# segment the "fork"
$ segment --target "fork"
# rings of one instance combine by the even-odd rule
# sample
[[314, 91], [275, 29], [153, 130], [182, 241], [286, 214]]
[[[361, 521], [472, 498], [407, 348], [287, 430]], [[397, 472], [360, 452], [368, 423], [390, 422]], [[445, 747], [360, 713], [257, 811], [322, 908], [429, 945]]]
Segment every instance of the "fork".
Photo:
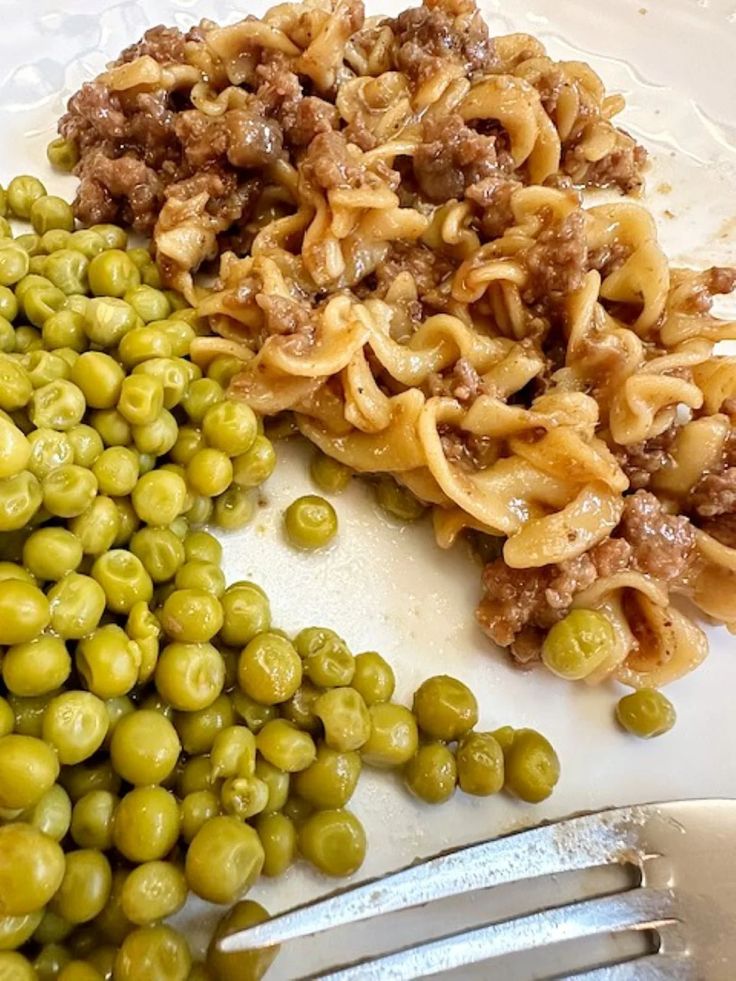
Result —
[[[398, 981], [457, 971], [498, 958], [558, 944], [635, 931], [655, 938], [653, 947], [631, 959], [583, 964], [574, 976], [594, 981], [666, 979], [670, 981], [730, 981], [736, 977], [736, 799], [704, 799], [629, 806], [579, 815], [448, 852], [395, 873], [335, 893], [324, 899], [297, 907], [267, 921], [221, 939], [219, 949], [229, 952], [270, 946], [420, 907], [423, 923], [437, 903], [472, 893], [473, 910], [483, 912], [482, 890], [522, 881], [527, 894], [540, 877], [551, 877], [556, 896], [516, 917], [501, 917], [468, 929], [467, 921], [448, 934], [437, 937], [420, 936], [418, 941], [342, 966], [331, 967], [314, 977], [338, 981]], [[559, 888], [565, 873], [585, 873], [614, 866], [635, 871], [615, 890], [566, 903]], [[379, 920], [381, 938], [389, 935]], [[534, 978], [553, 976], [534, 972]]]

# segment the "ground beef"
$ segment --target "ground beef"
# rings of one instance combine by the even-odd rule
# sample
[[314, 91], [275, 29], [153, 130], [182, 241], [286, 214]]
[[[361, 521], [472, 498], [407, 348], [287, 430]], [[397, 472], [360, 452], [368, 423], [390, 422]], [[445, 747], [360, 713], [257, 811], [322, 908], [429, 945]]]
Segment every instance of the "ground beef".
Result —
[[259, 293], [255, 300], [265, 315], [269, 334], [288, 335], [302, 334], [312, 332], [311, 311], [307, 304], [300, 304], [291, 298], [272, 294]]
[[674, 424], [661, 434], [642, 442], [622, 447], [618, 446], [614, 447], [614, 453], [620, 466], [629, 479], [632, 490], [644, 489], [648, 487], [653, 475], [659, 471], [673, 466], [674, 460], [670, 452], [679, 427]]
[[626, 540], [633, 548], [632, 563], [634, 568], [663, 582], [670, 583], [683, 579], [692, 561], [695, 542], [695, 533], [692, 525], [687, 517], [666, 512], [657, 497], [647, 491], [639, 490], [626, 498], [624, 510], [616, 535]]
[[701, 521], [700, 526], [703, 531], [710, 535], [723, 544], [731, 548], [736, 548], [736, 514], [732, 513], [721, 515], [717, 517]]
[[464, 404], [469, 404], [480, 394], [482, 387], [480, 376], [470, 362], [464, 358], [460, 358], [446, 375], [434, 373], [430, 376], [427, 382], [430, 394], [434, 396], [449, 396]]
[[395, 19], [387, 22], [392, 29], [398, 45], [396, 63], [397, 69], [405, 73], [419, 85], [443, 67], [448, 60], [460, 64], [464, 72], [491, 71], [496, 65], [495, 48], [485, 23], [473, 3], [454, 3], [450, 0], [441, 0], [405, 10]]
[[599, 271], [603, 279], [617, 271], [631, 255], [631, 248], [625, 243], [615, 240], [610, 244], [588, 252], [588, 269]]
[[413, 157], [413, 168], [417, 183], [421, 191], [430, 201], [441, 203], [454, 198], [462, 198], [465, 188], [498, 172], [495, 148], [495, 138], [482, 135], [466, 125], [458, 113], [428, 122], [423, 129], [422, 140]]
[[264, 167], [276, 161], [282, 155], [283, 141], [283, 133], [277, 121], [265, 118], [259, 108], [230, 110], [224, 115], [228, 136], [227, 159], [235, 168], [248, 169]]
[[647, 159], [647, 151], [623, 131], [618, 131], [616, 148], [609, 154], [594, 162], [586, 161], [584, 147], [580, 142], [575, 142], [564, 149], [561, 165], [562, 171], [572, 176], [576, 183], [587, 186], [602, 187], [615, 187], [627, 194], [639, 190], [643, 184], [642, 171]]
[[100, 152], [84, 157], [79, 190], [75, 202], [78, 217], [84, 224], [91, 224], [117, 221], [133, 226], [137, 231], [148, 234], [152, 231], [163, 199], [163, 185], [156, 172], [134, 156], [125, 156], [112, 160]]
[[[482, 577], [484, 596], [476, 611], [476, 616], [484, 632], [497, 644], [508, 648], [522, 630], [547, 630], [567, 613], [575, 594], [588, 587], [601, 576], [609, 576], [627, 566], [632, 552], [625, 541], [606, 540], [581, 556], [556, 564], [530, 569], [512, 569], [500, 558], [485, 567]], [[527, 644], [533, 635], [525, 633]]]
[[308, 148], [301, 171], [308, 181], [326, 190], [339, 187], [358, 187], [363, 180], [363, 170], [349, 154], [346, 141], [342, 134], [330, 131], [318, 134]]
[[184, 158], [192, 172], [209, 167], [216, 162], [224, 159], [229, 143], [229, 135], [223, 116], [213, 117], [193, 108], [177, 114], [174, 123], [174, 131], [182, 147]]
[[115, 65], [119, 65], [133, 61], [140, 57], [147, 56], [152, 58], [161, 64], [181, 63], [185, 59], [185, 42], [195, 35], [186, 36], [176, 28], [159, 25], [146, 31], [141, 40], [123, 50], [119, 58], [115, 61]]
[[479, 223], [484, 237], [488, 239], [494, 239], [503, 235], [505, 231], [515, 223], [511, 202], [512, 194], [523, 186], [519, 182], [495, 173], [466, 188], [464, 197], [479, 207], [480, 211]]
[[721, 515], [736, 514], [736, 467], [730, 467], [719, 473], [706, 474], [700, 479], [691, 492], [688, 500], [689, 510], [704, 518], [714, 518]]
[[530, 277], [524, 291], [524, 300], [529, 303], [556, 301], [582, 286], [587, 266], [587, 247], [585, 235], [585, 217], [582, 211], [574, 210], [560, 222], [551, 223], [540, 232], [534, 244], [524, 253], [524, 262]]

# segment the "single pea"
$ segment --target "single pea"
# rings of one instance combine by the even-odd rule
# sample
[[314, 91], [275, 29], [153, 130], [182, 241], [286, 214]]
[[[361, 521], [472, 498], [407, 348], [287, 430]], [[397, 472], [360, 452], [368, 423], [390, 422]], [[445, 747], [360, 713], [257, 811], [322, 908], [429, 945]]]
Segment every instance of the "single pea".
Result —
[[0, 479], [15, 476], [25, 469], [31, 457], [31, 445], [26, 437], [17, 426], [8, 420], [0, 417]]
[[393, 670], [386, 660], [376, 652], [369, 651], [359, 654], [355, 657], [354, 670], [351, 686], [359, 692], [368, 706], [381, 702], [386, 702], [390, 700], [394, 692], [395, 686], [395, 678]]
[[23, 366], [6, 355], [0, 358], [0, 410], [11, 411], [24, 407], [29, 403], [33, 394], [32, 384]]
[[230, 953], [222, 952], [218, 946], [218, 942], [228, 935], [269, 919], [269, 914], [263, 906], [250, 900], [245, 900], [235, 904], [222, 918], [217, 925], [207, 951], [206, 964], [210, 975], [220, 981], [256, 981], [265, 975], [277, 955], [279, 947], [258, 948]]
[[47, 635], [42, 635], [31, 641], [9, 647], [2, 661], [2, 679], [9, 691], [21, 697], [28, 697], [46, 694], [62, 686], [71, 672], [71, 660], [63, 640]]
[[475, 696], [465, 684], [457, 679], [447, 675], [438, 675], [425, 680], [415, 693], [413, 703], [413, 711], [420, 729], [430, 738], [445, 741], [454, 741], [462, 737], [474, 727], [478, 719], [478, 706]]
[[[2, 301], [2, 295], [0, 292], [0, 352], [5, 353], [12, 353], [15, 349], [15, 331], [12, 324], [2, 312], [3, 308]], [[5, 287], [0, 287], [0, 290], [5, 289]]]
[[189, 758], [179, 770], [175, 784], [176, 793], [179, 798], [184, 798], [190, 794], [203, 790], [209, 790], [219, 794], [223, 781], [215, 778], [212, 769], [210, 757], [203, 755]]
[[116, 981], [179, 981], [188, 981], [192, 964], [190, 952], [185, 938], [168, 925], [161, 925], [141, 927], [133, 931], [124, 939], [115, 959], [113, 975]]
[[51, 589], [48, 594], [51, 619], [50, 624], [52, 630], [65, 640], [78, 640], [88, 635], [98, 626], [105, 609], [105, 594], [99, 584], [90, 577], [72, 572], [61, 578]]
[[109, 721], [103, 701], [90, 692], [80, 691], [68, 691], [56, 696], [49, 704], [44, 715], [42, 730], [44, 740], [56, 750], [60, 762], [65, 765], [73, 765], [88, 759], [102, 746], [108, 729]]
[[551, 628], [546, 637], [542, 649], [542, 660], [547, 668], [560, 677], [570, 680], [577, 680], [587, 677], [610, 656], [615, 643], [614, 632], [610, 620], [596, 610], [574, 609]]
[[113, 846], [113, 822], [115, 810], [120, 800], [108, 790], [94, 790], [82, 796], [75, 804], [72, 811], [70, 832], [75, 844], [81, 848], [90, 848], [105, 851]]
[[176, 573], [175, 584], [177, 589], [195, 589], [202, 590], [221, 599], [226, 587], [225, 575], [217, 564], [195, 560], [187, 562], [180, 566]]
[[322, 729], [321, 721], [314, 711], [316, 701], [322, 695], [322, 690], [306, 679], [290, 699], [280, 705], [280, 709], [282, 716], [302, 730], [318, 735]]
[[513, 740], [508, 748], [504, 750], [505, 770], [505, 779], [504, 788], [520, 799], [532, 803], [537, 803], [550, 796], [560, 777], [560, 764], [556, 753], [548, 740], [537, 731], [530, 729], [514, 730]]
[[184, 751], [190, 755], [210, 752], [219, 733], [234, 725], [235, 719], [234, 708], [228, 695], [222, 694], [209, 706], [195, 712], [179, 712], [174, 714], [174, 723]]
[[64, 855], [59, 844], [27, 823], [17, 822], [0, 827], [0, 916], [21, 916], [41, 910], [59, 888], [64, 875]]
[[11, 179], [7, 189], [7, 205], [12, 215], [18, 218], [26, 220], [30, 219], [33, 203], [47, 195], [46, 189], [40, 180], [32, 176], [22, 175]]
[[310, 734], [299, 729], [287, 720], [278, 719], [267, 723], [260, 731], [255, 739], [258, 750], [267, 761], [286, 772], [297, 772], [305, 769], [315, 761], [316, 747]]
[[119, 722], [123, 717], [136, 711], [136, 706], [132, 700], [127, 696], [116, 696], [105, 700], [105, 706], [108, 717], [108, 729], [104, 745], [108, 749], [112, 735]]
[[17, 580], [0, 581], [0, 644], [5, 645], [21, 644], [32, 640], [48, 626], [51, 614], [48, 600], [36, 586]]
[[157, 419], [163, 408], [163, 386], [158, 379], [144, 374], [130, 375], [123, 380], [118, 406], [120, 413], [134, 426], [146, 425], [152, 423]]
[[56, 981], [64, 967], [72, 961], [72, 956], [66, 948], [58, 944], [48, 944], [40, 949], [33, 961], [33, 967], [40, 981]]
[[356, 816], [349, 811], [341, 809], [329, 809], [316, 812], [307, 818], [299, 830], [298, 839], [300, 853], [319, 870], [330, 876], [350, 876], [363, 864], [366, 848], [366, 836], [362, 825]]
[[274, 718], [278, 717], [278, 710], [275, 705], [262, 705], [236, 687], [230, 694], [233, 705], [237, 715], [253, 733], [257, 733], [267, 722]]
[[252, 639], [243, 650], [238, 664], [238, 679], [241, 689], [253, 699], [264, 704], [275, 704], [285, 701], [292, 696], [302, 681], [302, 663], [294, 647], [286, 638], [274, 633], [261, 633]]
[[0, 244], [0, 285], [7, 286], [13, 286], [29, 273], [30, 263], [29, 255], [24, 249], [13, 242], [8, 240], [7, 244]]
[[32, 807], [22, 811], [21, 819], [56, 841], [61, 841], [68, 832], [70, 825], [72, 810], [71, 802], [67, 793], [59, 784], [54, 784]]
[[188, 643], [200, 643], [208, 641], [218, 633], [223, 623], [223, 610], [217, 598], [201, 590], [193, 589], [177, 589], [168, 597], [163, 605], [160, 616], [163, 629], [171, 639]]
[[191, 505], [184, 516], [190, 527], [197, 528], [211, 521], [214, 513], [214, 504], [211, 498], [199, 495], [193, 495], [191, 498]]
[[79, 466], [90, 468], [103, 451], [104, 447], [100, 434], [91, 425], [81, 424], [69, 430], [66, 434], [72, 445], [74, 456], [73, 462]]
[[126, 249], [128, 242], [128, 234], [125, 229], [117, 225], [106, 223], [91, 225], [91, 230], [99, 235], [103, 239], [105, 249], [113, 249], [122, 250]]
[[24, 698], [8, 693], [7, 700], [13, 712], [14, 718], [14, 730], [16, 734], [35, 737], [40, 739], [42, 735], [42, 724], [43, 716], [52, 694]]
[[[87, 279], [88, 260], [77, 250], [63, 248], [47, 256], [44, 263], [43, 274], [66, 296], [86, 294], [88, 286]], [[79, 336], [84, 337], [84, 318], [77, 314], [81, 328]], [[63, 308], [53, 316], [57, 317], [64, 312]]]
[[34, 426], [66, 431], [80, 423], [86, 409], [84, 394], [75, 384], [65, 379], [58, 379], [36, 390], [31, 400], [29, 416]]
[[44, 527], [35, 531], [27, 538], [23, 548], [23, 563], [38, 579], [56, 581], [60, 580], [67, 574], [76, 570], [82, 559], [82, 547], [74, 535], [66, 529], [58, 527]]
[[87, 961], [80, 958], [74, 958], [62, 968], [58, 976], [58, 981], [102, 981], [102, 975]]
[[140, 665], [140, 650], [137, 644], [129, 638], [123, 629], [114, 624], [109, 624], [95, 630], [79, 642], [75, 654], [76, 667], [83, 679], [87, 688], [101, 699], [105, 699], [127, 694], [136, 684]]
[[99, 850], [89, 849], [82, 849], [67, 853], [65, 873], [60, 887], [53, 900], [52, 909], [70, 923], [85, 923], [95, 918], [103, 909], [110, 895], [112, 884], [112, 871], [108, 860]]
[[117, 248], [111, 248], [91, 259], [88, 272], [90, 290], [96, 296], [100, 296], [122, 298], [130, 290], [140, 285], [140, 272], [125, 252]]
[[338, 461], [318, 451], [313, 458], [310, 465], [310, 475], [313, 481], [322, 492], [334, 494], [342, 492], [348, 485], [353, 474], [351, 469]]
[[210, 378], [202, 378], [192, 382], [182, 401], [182, 405], [192, 423], [196, 425], [200, 424], [208, 410], [213, 406], [223, 401], [225, 394], [221, 386]]
[[97, 432], [105, 446], [125, 446], [129, 444], [133, 437], [132, 429], [126, 419], [115, 408], [105, 410], [98, 410], [91, 412], [89, 417], [91, 425]]
[[[36, 477], [28, 471], [23, 471], [15, 476], [0, 481], [0, 532], [10, 532], [19, 530], [27, 526], [34, 517], [38, 513], [43, 501], [43, 495], [41, 485]], [[3, 627], [0, 622], [0, 639], [3, 635]], [[3, 598], [0, 594], [0, 609], [2, 609]]]
[[374, 486], [376, 501], [379, 506], [384, 512], [402, 522], [409, 522], [417, 520], [426, 512], [426, 507], [409, 490], [398, 483], [391, 477], [382, 477], [375, 482]]
[[121, 901], [123, 912], [132, 923], [145, 926], [154, 923], [174, 914], [183, 907], [187, 897], [187, 883], [183, 872], [175, 864], [158, 860], [145, 863], [134, 869], [127, 878], [123, 887]]
[[210, 362], [207, 367], [207, 376], [217, 381], [224, 389], [227, 389], [232, 379], [243, 370], [243, 361], [239, 358], [227, 355], [219, 355]]
[[344, 807], [353, 795], [361, 770], [361, 758], [357, 752], [338, 752], [325, 745], [320, 745], [313, 763], [294, 777], [294, 790], [300, 797], [319, 809], [331, 809]]
[[108, 759], [98, 763], [88, 763], [62, 769], [59, 780], [74, 804], [86, 794], [96, 790], [105, 790], [115, 794], [119, 793], [121, 785], [120, 777], [113, 770]]
[[38, 975], [35, 969], [27, 958], [19, 952], [10, 950], [0, 950], [0, 976], [6, 981], [37, 981]]
[[116, 548], [127, 545], [133, 535], [140, 525], [140, 521], [128, 497], [122, 498], [114, 498], [118, 511], [120, 522], [120, 528], [114, 544]]
[[110, 945], [104, 945], [96, 947], [87, 954], [86, 961], [93, 969], [97, 971], [101, 981], [112, 981], [113, 975], [114, 964], [117, 953], [116, 947]]
[[[171, 306], [165, 294], [159, 290], [145, 284], [141, 284], [128, 290], [125, 295], [125, 299], [134, 309], [139, 317], [147, 324], [155, 321], [164, 320], [168, 317], [171, 311]], [[140, 273], [142, 271], [141, 267], [137, 267]]]
[[71, 237], [71, 233], [63, 229], [50, 229], [40, 237], [43, 251], [49, 255], [55, 252], [63, 250], [67, 248]]
[[84, 554], [88, 556], [98, 556], [112, 548], [118, 534], [120, 523], [120, 519], [117, 507], [113, 499], [109, 497], [100, 495], [94, 499], [86, 510], [69, 521], [69, 530], [77, 537], [83, 548]]
[[284, 518], [286, 535], [291, 544], [303, 549], [314, 549], [324, 547], [333, 539], [337, 531], [337, 516], [331, 504], [322, 498], [314, 495], [306, 495], [295, 500], [286, 510]]
[[616, 718], [621, 727], [631, 734], [647, 739], [664, 734], [674, 726], [676, 719], [675, 708], [665, 695], [653, 688], [643, 688], [621, 698], [617, 704], [615, 712]]
[[153, 584], [141, 561], [132, 553], [122, 549], [114, 549], [98, 557], [92, 567], [92, 576], [102, 587], [105, 593], [108, 608], [115, 613], [129, 613], [135, 603], [140, 601], [149, 602], [153, 595]]
[[224, 663], [222, 657], [215, 647], [208, 643], [197, 643], [191, 644], [176, 642], [166, 646], [161, 653], [155, 671], [155, 684], [160, 695], [175, 709], [181, 711], [196, 711], [211, 705], [221, 692], [224, 684]]
[[163, 858], [173, 847], [179, 835], [180, 818], [177, 800], [172, 793], [159, 786], [134, 788], [121, 799], [114, 816], [113, 835], [115, 846], [120, 853], [132, 862], [139, 863]]
[[74, 929], [74, 924], [69, 923], [53, 911], [48, 908], [44, 911], [43, 918], [34, 932], [33, 942], [43, 945], [51, 943], [61, 943], [71, 934]]
[[[176, 357], [184, 357], [189, 354], [191, 344], [196, 336], [196, 331], [189, 323], [177, 316], [173, 316], [167, 319], [152, 324], [158, 331], [166, 336], [171, 346], [172, 354]], [[194, 380], [202, 377], [201, 370], [197, 369], [190, 377]], [[170, 295], [165, 298], [170, 302]], [[149, 281], [148, 285], [152, 285]]]
[[125, 375], [122, 368], [114, 358], [102, 351], [85, 351], [76, 361], [71, 373], [71, 379], [82, 392], [88, 406], [94, 409], [106, 409], [113, 408], [119, 399]]
[[370, 721], [370, 735], [363, 745], [361, 751], [364, 763], [381, 768], [388, 768], [403, 765], [409, 761], [418, 749], [418, 732], [416, 719], [409, 709], [392, 702], [373, 704], [368, 710]]
[[68, 379], [70, 368], [65, 359], [57, 354], [47, 351], [33, 351], [24, 356], [24, 365], [35, 390], [58, 379]]
[[314, 705], [314, 712], [323, 723], [325, 742], [331, 748], [340, 752], [345, 752], [358, 749], [365, 745], [371, 733], [371, 723], [369, 711], [358, 692], [348, 687], [330, 688], [317, 699]]
[[240, 820], [245, 821], [264, 811], [268, 803], [269, 791], [266, 783], [254, 776], [238, 776], [225, 779], [220, 792], [220, 799], [223, 812]]
[[461, 739], [457, 749], [457, 774], [460, 787], [465, 793], [477, 796], [487, 796], [499, 792], [504, 786], [505, 773], [504, 754], [502, 748], [492, 733], [486, 732], [471, 732]]
[[233, 484], [226, 491], [216, 498], [214, 506], [214, 523], [220, 528], [227, 531], [233, 531], [241, 528], [252, 520], [255, 510], [255, 501], [250, 491]]
[[16, 317], [18, 313], [18, 302], [12, 290], [7, 287], [0, 287], [0, 313], [8, 322], [12, 322]]
[[0, 951], [3, 951], [20, 947], [29, 940], [43, 917], [43, 910], [39, 909], [33, 913], [16, 916], [0, 916]]
[[0, 738], [12, 732], [14, 727], [15, 720], [12, 707], [6, 699], [0, 696]]
[[152, 357], [134, 366], [133, 375], [141, 374], [155, 378], [161, 383], [163, 390], [163, 404], [166, 409], [171, 410], [180, 404], [189, 384], [189, 378], [187, 368], [188, 362], [172, 357]]
[[261, 813], [266, 814], [281, 811], [288, 800], [291, 782], [290, 774], [273, 765], [258, 755], [255, 766], [255, 777], [267, 787], [267, 799]]
[[91, 229], [81, 229], [72, 233], [68, 242], [68, 247], [78, 251], [88, 259], [91, 259], [105, 250], [106, 246], [103, 237]]
[[[86, 335], [91, 342], [103, 348], [112, 348], [119, 344], [127, 332], [137, 326], [138, 320], [134, 310], [124, 301], [111, 296], [97, 296], [88, 303], [84, 312]], [[87, 272], [91, 284], [94, 264], [104, 259], [109, 253], [103, 253], [90, 261]]]
[[59, 170], [66, 172], [71, 172], [76, 165], [79, 159], [79, 152], [75, 142], [62, 137], [58, 137], [51, 141], [47, 146], [46, 153], [48, 159], [52, 166]]
[[53, 749], [38, 738], [13, 733], [0, 738], [0, 807], [11, 809], [25, 809], [33, 806], [53, 785], [59, 773], [59, 763]]
[[220, 450], [206, 447], [194, 453], [187, 465], [186, 470], [188, 483], [196, 493], [212, 497], [222, 494], [231, 484], [233, 476], [233, 465], [227, 454]]
[[141, 520], [151, 525], [169, 525], [184, 509], [187, 490], [185, 481], [177, 474], [159, 470], [141, 476], [132, 492], [133, 506]]
[[118, 497], [125, 496], [131, 493], [139, 478], [139, 461], [138, 454], [127, 447], [119, 446], [113, 446], [104, 450], [95, 461], [91, 469], [97, 480], [99, 493]]
[[43, 346], [41, 332], [34, 327], [29, 325], [22, 325], [15, 328], [15, 353], [22, 355], [34, 350], [40, 350]]
[[303, 660], [304, 672], [311, 682], [320, 687], [350, 686], [355, 668], [355, 661], [346, 644], [335, 632], [327, 628], [315, 628], [304, 628], [295, 638], [294, 645]]
[[185, 842], [190, 843], [200, 829], [207, 821], [221, 813], [219, 796], [210, 790], [199, 790], [186, 795], [181, 802], [181, 835]]
[[69, 464], [56, 468], [43, 478], [41, 485], [44, 506], [50, 514], [56, 517], [67, 518], [75, 517], [85, 511], [92, 503], [97, 492], [97, 482], [93, 473], [75, 464]]
[[162, 784], [173, 771], [179, 757], [181, 746], [177, 732], [171, 722], [162, 715], [152, 711], [140, 710], [124, 717], [119, 721], [111, 740], [110, 753], [113, 766], [123, 779], [134, 785]]
[[[33, 335], [29, 335], [24, 350], [30, 350], [42, 347], [42, 337], [40, 329], [47, 320], [62, 308], [66, 298], [64, 293], [48, 281], [50, 285], [31, 289], [24, 293], [22, 303], [23, 312], [34, 328], [39, 328]], [[19, 341], [19, 331], [23, 328], [18, 328], [16, 335], [16, 350], [22, 350]]]
[[244, 726], [236, 725], [231, 725], [217, 733], [213, 741], [210, 762], [212, 770], [212, 774], [215, 779], [239, 776], [252, 776], [255, 772], [256, 748], [256, 741], [252, 732]]
[[257, 834], [253, 828], [230, 816], [218, 816], [205, 823], [192, 840], [186, 855], [186, 876], [190, 888], [200, 897], [214, 903], [231, 904], [255, 882], [263, 866], [264, 852]]
[[226, 399], [210, 407], [203, 416], [202, 425], [203, 431], [209, 445], [224, 452], [230, 457], [236, 457], [248, 451], [252, 446], [257, 434], [256, 418], [252, 409], [244, 403]]
[[265, 436], [257, 435], [249, 449], [233, 459], [233, 481], [240, 486], [246, 488], [258, 487], [270, 477], [276, 467], [276, 455], [272, 443]]
[[0, 580], [12, 579], [27, 582], [33, 585], [37, 585], [37, 580], [31, 571], [19, 564], [14, 562], [4, 561], [0, 563]]
[[146, 571], [154, 583], [166, 582], [172, 579], [184, 562], [185, 554], [184, 545], [176, 535], [167, 528], [149, 527], [144, 527], [133, 535], [130, 542], [130, 550], [142, 563]]
[[70, 233], [74, 228], [74, 217], [72, 208], [66, 201], [56, 195], [44, 195], [34, 200], [30, 210], [30, 221], [36, 233], [42, 235], [52, 229], [62, 229]]

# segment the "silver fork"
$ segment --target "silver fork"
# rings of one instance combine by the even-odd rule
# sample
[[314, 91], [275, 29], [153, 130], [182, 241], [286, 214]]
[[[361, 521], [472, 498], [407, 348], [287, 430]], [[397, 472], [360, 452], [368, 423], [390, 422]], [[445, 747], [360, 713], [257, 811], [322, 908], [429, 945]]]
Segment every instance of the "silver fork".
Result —
[[[580, 815], [446, 853], [393, 874], [335, 893], [325, 899], [298, 907], [220, 941], [221, 950], [234, 951], [270, 946], [422, 906], [423, 922], [439, 902], [471, 893], [476, 914], [484, 909], [483, 890], [522, 881], [528, 891], [540, 877], [552, 877], [556, 896], [514, 918], [499, 917], [468, 929], [462, 922], [447, 935], [421, 938], [407, 946], [401, 942], [391, 950], [311, 976], [336, 981], [399, 981], [463, 970], [501, 956], [628, 931], [646, 932], [656, 938], [649, 951], [630, 960], [586, 963], [575, 975], [590, 981], [620, 981], [632, 979], [731, 981], [736, 977], [736, 800], [713, 799], [630, 806]], [[636, 869], [636, 875], [614, 891], [566, 903], [559, 885], [565, 874], [613, 867]], [[381, 924], [370, 937], [390, 935]], [[561, 975], [534, 971], [535, 978]]]

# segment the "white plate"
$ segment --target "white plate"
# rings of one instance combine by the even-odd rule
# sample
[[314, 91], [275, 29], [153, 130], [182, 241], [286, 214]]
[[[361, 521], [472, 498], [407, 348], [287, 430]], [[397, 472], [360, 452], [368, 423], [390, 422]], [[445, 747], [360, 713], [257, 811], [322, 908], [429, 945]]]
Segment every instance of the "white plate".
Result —
[[[582, 809], [657, 799], [736, 794], [736, 716], [732, 694], [736, 687], [735, 641], [722, 629], [711, 630], [711, 657], [694, 674], [669, 688], [680, 718], [674, 730], [662, 739], [640, 744], [617, 731], [611, 720], [616, 690], [568, 685], [540, 671], [521, 674], [490, 648], [474, 625], [473, 611], [478, 595], [478, 569], [461, 548], [445, 554], [434, 546], [430, 526], [396, 527], [380, 515], [365, 488], [357, 484], [339, 499], [340, 538], [328, 554], [301, 556], [282, 544], [279, 516], [286, 503], [309, 488], [302, 451], [280, 450], [279, 468], [267, 486], [265, 506], [250, 527], [226, 540], [226, 562], [229, 578], [253, 578], [270, 593], [277, 623], [290, 631], [309, 624], [329, 625], [344, 635], [354, 651], [377, 648], [392, 661], [398, 676], [398, 697], [406, 699], [425, 676], [447, 670], [471, 684], [482, 705], [481, 726], [534, 725], [550, 736], [562, 757], [562, 778], [554, 797], [538, 808], [526, 807], [504, 799], [476, 800], [459, 795], [437, 810], [416, 804], [388, 776], [366, 772], [352, 804], [367, 826], [371, 846], [360, 876], [373, 876], [448, 847]], [[701, 265], [736, 262], [736, 110], [733, 103], [736, 8], [732, 0], [621, 0], [604, 6], [584, 0], [529, 0], [515, 8], [498, 0], [483, 5], [494, 32], [525, 31], [539, 35], [556, 57], [588, 59], [612, 90], [623, 91], [629, 103], [622, 123], [649, 146], [654, 160], [648, 176], [648, 203], [656, 214], [665, 248], [676, 261]], [[226, 0], [146, 0], [139, 3], [89, 0], [60, 0], [0, 0], [4, 28], [0, 36], [0, 182], [19, 172], [39, 173], [57, 192], [73, 194], [73, 181], [49, 174], [43, 152], [68, 95], [150, 26], [161, 21], [187, 28], [204, 15], [223, 22], [265, 9], [265, 4]], [[265, 883], [253, 893], [273, 911], [307, 899], [333, 885], [299, 866], [277, 883]], [[195, 937], [203, 937], [214, 913], [197, 904], [185, 913]], [[309, 966], [281, 954], [272, 977], [295, 977]]]

